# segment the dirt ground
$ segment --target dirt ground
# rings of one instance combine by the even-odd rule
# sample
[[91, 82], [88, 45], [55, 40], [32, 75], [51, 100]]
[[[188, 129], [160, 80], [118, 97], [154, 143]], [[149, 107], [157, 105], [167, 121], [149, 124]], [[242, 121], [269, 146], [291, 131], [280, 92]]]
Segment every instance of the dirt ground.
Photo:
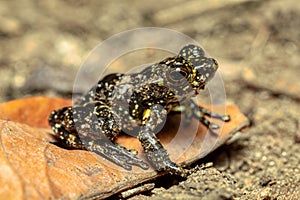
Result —
[[[300, 71], [300, 3], [296, 0], [279, 1], [263, 0], [248, 1], [220, 0], [186, 1], [182, 0], [148, 1], [140, 0], [122, 1], [94, 0], [90, 1], [78, 0], [65, 0], [29, 1], [22, 0], [18, 1], [0, 1], [0, 102], [32, 95], [38, 95], [70, 97], [76, 72], [90, 51], [102, 41], [117, 33], [134, 28], [153, 26], [169, 28], [184, 33], [198, 41], [212, 57], [216, 58], [220, 64], [220, 69], [225, 85], [227, 101], [236, 104], [251, 121], [250, 127], [204, 159], [194, 164], [195, 172], [185, 180], [167, 176], [156, 180], [154, 189], [129, 198], [133, 199], [281, 199], [300, 199], [300, 83], [299, 79]], [[127, 65], [136, 60], [148, 62], [147, 56], [136, 57]], [[203, 163], [210, 163], [214, 165], [204, 169], [196, 168]], [[112, 199], [119, 198], [113, 195]]]

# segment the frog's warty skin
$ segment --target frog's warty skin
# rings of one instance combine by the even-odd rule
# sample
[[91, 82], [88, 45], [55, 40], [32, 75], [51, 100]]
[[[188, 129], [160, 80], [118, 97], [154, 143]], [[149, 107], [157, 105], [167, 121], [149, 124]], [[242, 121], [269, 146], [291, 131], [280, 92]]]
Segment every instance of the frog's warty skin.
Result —
[[49, 122], [55, 135], [62, 143], [71, 148], [90, 150], [104, 157], [127, 170], [131, 170], [133, 165], [137, 166], [143, 169], [148, 169], [148, 164], [136, 156], [137, 152], [118, 145], [114, 141], [122, 131], [126, 133], [131, 132], [138, 138], [141, 143], [145, 153], [146, 157], [153, 168], [158, 171], [167, 171], [171, 173], [186, 176], [186, 171], [171, 160], [167, 152], [157, 138], [155, 134], [157, 127], [164, 123], [164, 118], [170, 113], [188, 111], [186, 115], [188, 120], [192, 117], [196, 117], [206, 126], [213, 129], [219, 128], [218, 125], [209, 122], [204, 116], [216, 118], [227, 122], [231, 118], [227, 115], [216, 114], [196, 104], [190, 99], [198, 94], [198, 93], [213, 76], [218, 68], [218, 65], [215, 59], [206, 57], [203, 49], [198, 46], [190, 44], [182, 48], [178, 55], [163, 60], [146, 68], [139, 73], [127, 74], [111, 74], [106, 76], [101, 80], [83, 96], [76, 101], [73, 107], [67, 107], [56, 110], [50, 113]]

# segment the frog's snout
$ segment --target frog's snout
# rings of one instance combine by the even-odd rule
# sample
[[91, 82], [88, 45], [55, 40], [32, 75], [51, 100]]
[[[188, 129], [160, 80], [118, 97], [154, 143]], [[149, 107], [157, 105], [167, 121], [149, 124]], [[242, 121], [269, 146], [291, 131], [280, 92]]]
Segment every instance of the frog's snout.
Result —
[[204, 82], [207, 82], [212, 79], [219, 66], [216, 60], [212, 58], [202, 58], [202, 62], [198, 63], [200, 64], [195, 66], [196, 70], [204, 77]]
[[219, 67], [218, 63], [214, 58], [210, 58], [212, 61], [212, 69], [214, 72], [217, 71], [218, 67]]

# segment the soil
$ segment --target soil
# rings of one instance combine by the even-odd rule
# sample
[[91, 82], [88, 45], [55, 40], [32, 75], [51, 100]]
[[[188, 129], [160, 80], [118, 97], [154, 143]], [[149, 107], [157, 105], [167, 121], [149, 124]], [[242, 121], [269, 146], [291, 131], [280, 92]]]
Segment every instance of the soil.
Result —
[[[300, 199], [300, 83], [299, 79], [300, 69], [300, 4], [297, 0], [277, 1], [262, 0], [248, 1], [211, 1], [207, 0], [199, 1], [170, 0], [160, 1], [120, 1], [48, 0], [44, 1], [0, 1], [0, 102], [35, 95], [71, 97], [73, 82], [81, 64], [93, 48], [104, 40], [118, 33], [131, 29], [152, 26], [169, 28], [183, 33], [193, 38], [201, 44], [210, 55], [218, 60], [226, 91], [226, 100], [237, 105], [251, 121], [250, 127], [237, 135], [216, 151], [193, 165], [195, 171], [185, 180], [170, 175], [156, 180], [155, 185], [146, 191], [128, 198], [133, 199], [203, 199]], [[147, 52], [146, 54], [135, 55], [123, 61], [122, 69], [126, 70], [138, 63], [147, 63], [159, 58], [155, 53]], [[203, 163], [214, 163], [209, 167], [199, 167]], [[110, 198], [117, 199], [119, 194]]]

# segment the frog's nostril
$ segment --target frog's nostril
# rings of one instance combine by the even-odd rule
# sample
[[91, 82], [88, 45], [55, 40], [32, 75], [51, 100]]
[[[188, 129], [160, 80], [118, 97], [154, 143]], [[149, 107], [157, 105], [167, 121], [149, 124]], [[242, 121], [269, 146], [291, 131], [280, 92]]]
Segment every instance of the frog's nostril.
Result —
[[215, 59], [211, 58], [213, 62], [213, 68], [215, 72], [217, 70], [219, 65], [218, 64], [218, 63]]

